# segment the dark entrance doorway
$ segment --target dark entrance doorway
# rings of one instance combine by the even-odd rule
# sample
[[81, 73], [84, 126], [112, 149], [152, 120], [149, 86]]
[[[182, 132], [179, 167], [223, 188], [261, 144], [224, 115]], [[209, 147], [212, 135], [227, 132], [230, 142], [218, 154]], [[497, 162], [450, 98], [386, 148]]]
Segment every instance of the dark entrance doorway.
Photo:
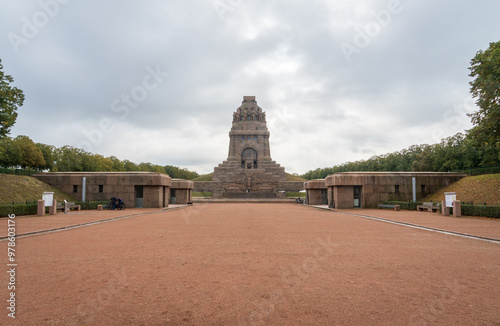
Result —
[[256, 151], [252, 148], [246, 148], [242, 153], [241, 161], [242, 163], [242, 168], [245, 169], [257, 169], [258, 167], [258, 155]]
[[176, 203], [176, 189], [171, 189], [170, 192], [170, 204], [171, 204], [175, 205]]
[[362, 196], [362, 186], [354, 186], [354, 208], [361, 208]]
[[135, 207], [138, 208], [143, 208], [144, 198], [144, 194], [143, 196], [144, 191], [142, 190], [144, 190], [143, 186], [135, 186]]
[[322, 190], [321, 193], [321, 204], [324, 205], [328, 205], [328, 191], [326, 190]]

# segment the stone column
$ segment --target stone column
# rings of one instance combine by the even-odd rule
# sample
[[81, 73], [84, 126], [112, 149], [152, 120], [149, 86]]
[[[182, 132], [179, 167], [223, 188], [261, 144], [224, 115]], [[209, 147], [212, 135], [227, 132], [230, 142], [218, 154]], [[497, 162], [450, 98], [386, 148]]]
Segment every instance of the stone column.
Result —
[[460, 217], [462, 216], [461, 211], [461, 201], [454, 201], [453, 204], [453, 216], [456, 217]]
[[57, 200], [54, 199], [52, 204], [53, 205], [49, 207], [49, 215], [56, 215], [57, 209]]
[[38, 216], [45, 216], [45, 201], [43, 200], [38, 200], [37, 213]]
[[450, 210], [447, 206], [446, 208], [446, 201], [442, 201], [442, 215], [445, 216], [449, 216], [450, 214]]

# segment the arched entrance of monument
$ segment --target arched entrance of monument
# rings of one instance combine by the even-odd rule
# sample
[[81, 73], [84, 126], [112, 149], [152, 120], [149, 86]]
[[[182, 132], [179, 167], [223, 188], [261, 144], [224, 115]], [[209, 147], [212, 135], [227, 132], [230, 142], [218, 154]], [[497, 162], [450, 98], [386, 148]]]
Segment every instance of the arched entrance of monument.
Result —
[[252, 148], [247, 148], [242, 152], [241, 163], [241, 168], [244, 169], [257, 169], [258, 167], [258, 153]]

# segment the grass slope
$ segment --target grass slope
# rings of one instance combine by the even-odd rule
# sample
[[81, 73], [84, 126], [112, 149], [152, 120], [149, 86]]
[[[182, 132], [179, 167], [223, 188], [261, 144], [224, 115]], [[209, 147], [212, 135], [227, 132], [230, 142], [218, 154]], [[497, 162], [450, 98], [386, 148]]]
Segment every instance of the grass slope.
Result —
[[12, 202], [21, 203], [28, 201], [35, 201], [41, 199], [43, 192], [54, 192], [54, 198], [60, 201], [64, 200], [75, 201], [74, 198], [47, 184], [33, 177], [13, 175], [0, 174], [0, 204], [12, 204]]
[[286, 172], [287, 181], [300, 182], [304, 182], [309, 181], [299, 176], [294, 175], [287, 173]]
[[192, 180], [193, 181], [212, 181], [213, 175], [213, 173], [209, 173], [211, 174], [202, 175]]
[[457, 199], [463, 201], [472, 201], [476, 204], [481, 204], [486, 203], [490, 205], [500, 205], [500, 174], [489, 174], [485, 175], [467, 177], [449, 186], [442, 189], [436, 193], [425, 198], [424, 201], [440, 201], [444, 199], [444, 192], [457, 192]]

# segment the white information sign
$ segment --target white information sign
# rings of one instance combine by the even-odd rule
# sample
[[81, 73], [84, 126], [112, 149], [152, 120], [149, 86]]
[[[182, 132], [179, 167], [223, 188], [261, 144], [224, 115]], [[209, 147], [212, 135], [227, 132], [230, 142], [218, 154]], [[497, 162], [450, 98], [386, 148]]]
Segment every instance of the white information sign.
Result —
[[54, 193], [52, 192], [44, 192], [42, 196], [42, 198], [45, 202], [45, 207], [49, 207], [52, 206], [53, 201], [53, 197]]
[[454, 207], [453, 202], [457, 200], [456, 193], [445, 193], [445, 195], [446, 207], [450, 207], [448, 208]]

